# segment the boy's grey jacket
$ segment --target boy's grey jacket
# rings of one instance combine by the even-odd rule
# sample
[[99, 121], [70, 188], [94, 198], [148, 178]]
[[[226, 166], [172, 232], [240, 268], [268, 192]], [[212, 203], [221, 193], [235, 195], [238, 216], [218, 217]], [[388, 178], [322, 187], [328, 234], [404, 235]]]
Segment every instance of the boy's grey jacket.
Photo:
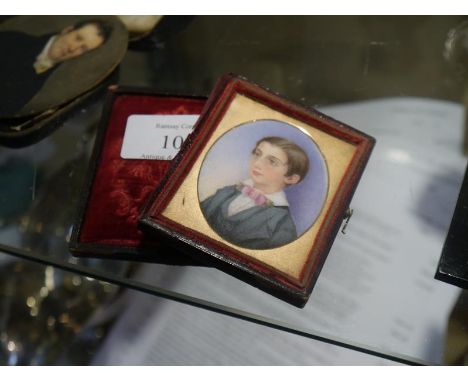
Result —
[[217, 192], [203, 201], [201, 205], [202, 210], [206, 219], [215, 232], [228, 241], [241, 247], [253, 249], [268, 249], [278, 247], [288, 243], [296, 239], [297, 235], [295, 225], [291, 217], [288, 207], [280, 206], [267, 206], [269, 205], [256, 206], [240, 212], [229, 217], [227, 213], [229, 204], [241, 193], [236, 185], [231, 185], [217, 190]]

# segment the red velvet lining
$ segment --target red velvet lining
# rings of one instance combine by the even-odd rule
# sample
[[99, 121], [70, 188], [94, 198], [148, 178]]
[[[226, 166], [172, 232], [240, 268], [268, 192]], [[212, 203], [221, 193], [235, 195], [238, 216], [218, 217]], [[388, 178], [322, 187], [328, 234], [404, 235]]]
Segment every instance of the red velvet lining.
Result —
[[130, 159], [124, 159], [120, 157], [127, 118], [133, 114], [161, 114], [165, 115], [200, 114], [205, 102], [201, 99], [147, 95], [127, 95], [118, 95], [113, 104], [109, 121], [101, 149], [100, 163], [91, 190], [86, 213], [83, 220], [79, 238], [79, 242], [134, 247], [151, 243], [151, 240], [144, 237], [142, 232], [137, 228], [139, 212], [148, 195], [154, 190], [170, 165], [170, 161]]

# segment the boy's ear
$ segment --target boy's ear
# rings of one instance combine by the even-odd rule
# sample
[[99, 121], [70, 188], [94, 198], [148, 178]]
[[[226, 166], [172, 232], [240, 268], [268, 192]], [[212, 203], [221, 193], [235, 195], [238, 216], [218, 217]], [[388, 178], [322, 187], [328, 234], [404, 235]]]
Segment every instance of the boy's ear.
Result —
[[301, 179], [301, 177], [297, 174], [291, 174], [293, 175], [287, 176], [286, 175], [284, 180], [287, 185], [292, 185], [298, 183]]

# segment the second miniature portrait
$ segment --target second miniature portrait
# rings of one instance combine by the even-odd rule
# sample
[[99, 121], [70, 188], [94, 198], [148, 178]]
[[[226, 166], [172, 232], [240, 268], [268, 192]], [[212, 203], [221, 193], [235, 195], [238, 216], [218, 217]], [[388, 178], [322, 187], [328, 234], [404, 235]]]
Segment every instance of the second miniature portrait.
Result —
[[10, 119], [35, 115], [58, 107], [91, 90], [106, 78], [119, 63], [126, 51], [128, 40], [128, 34], [121, 22], [116, 17], [69, 16], [53, 17], [45, 16], [37, 17], [22, 16], [10, 18], [0, 26], [0, 49], [3, 55], [0, 61], [0, 82], [2, 86], [0, 97], [0, 118]]

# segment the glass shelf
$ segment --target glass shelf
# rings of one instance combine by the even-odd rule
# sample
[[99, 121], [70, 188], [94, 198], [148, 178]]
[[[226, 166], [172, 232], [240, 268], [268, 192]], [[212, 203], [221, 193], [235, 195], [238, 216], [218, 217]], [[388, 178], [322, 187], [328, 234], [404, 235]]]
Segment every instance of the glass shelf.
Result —
[[[68, 252], [68, 240], [102, 108], [102, 100], [95, 101], [70, 116], [57, 131], [36, 144], [20, 149], [0, 148], [0, 252], [27, 259], [121, 285], [208, 310], [407, 364], [440, 364], [450, 342], [446, 343], [448, 319], [461, 289], [433, 279], [463, 177], [466, 160], [463, 153], [466, 70], [463, 64], [464, 19], [460, 17], [197, 17], [192, 19], [172, 19], [175, 27], [140, 49], [129, 50], [120, 67], [118, 83], [122, 85], [151, 87], [161, 93], [207, 95], [220, 75], [230, 72], [242, 75], [294, 101], [323, 111], [377, 138], [377, 145], [352, 202], [354, 213], [345, 234], [338, 235], [309, 301], [304, 309], [298, 309], [217, 270], [201, 266], [176, 266], [97, 259], [77, 259]], [[466, 324], [461, 330], [466, 337]]]

